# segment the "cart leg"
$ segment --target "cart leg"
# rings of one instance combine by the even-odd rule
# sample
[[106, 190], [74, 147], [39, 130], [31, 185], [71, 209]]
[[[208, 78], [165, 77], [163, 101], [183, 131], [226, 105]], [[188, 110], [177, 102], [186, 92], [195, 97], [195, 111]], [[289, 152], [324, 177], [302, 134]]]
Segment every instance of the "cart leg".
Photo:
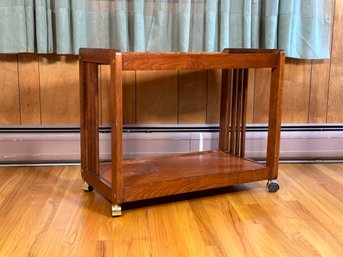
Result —
[[84, 180], [84, 182], [81, 187], [83, 191], [84, 190], [86, 192], [92, 192], [93, 191], [93, 187], [86, 182]]
[[121, 206], [116, 204], [112, 204], [111, 211], [112, 209], [112, 217], [117, 217], [121, 216]]
[[266, 185], [269, 192], [277, 192], [280, 188], [279, 184], [278, 184], [277, 180], [268, 180], [267, 185]]

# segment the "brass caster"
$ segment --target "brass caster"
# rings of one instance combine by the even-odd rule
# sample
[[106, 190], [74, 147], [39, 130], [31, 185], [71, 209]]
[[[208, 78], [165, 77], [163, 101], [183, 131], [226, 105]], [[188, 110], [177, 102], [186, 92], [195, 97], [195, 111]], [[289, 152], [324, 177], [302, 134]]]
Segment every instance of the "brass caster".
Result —
[[84, 182], [81, 187], [83, 191], [84, 190], [85, 192], [89, 192], [93, 191], [93, 187], [86, 182]]
[[111, 208], [112, 212], [112, 217], [117, 217], [121, 216], [121, 206], [116, 204], [113, 204]]
[[278, 191], [280, 188], [279, 184], [278, 184], [277, 180], [268, 180], [267, 185], [266, 184], [268, 191], [273, 193]]

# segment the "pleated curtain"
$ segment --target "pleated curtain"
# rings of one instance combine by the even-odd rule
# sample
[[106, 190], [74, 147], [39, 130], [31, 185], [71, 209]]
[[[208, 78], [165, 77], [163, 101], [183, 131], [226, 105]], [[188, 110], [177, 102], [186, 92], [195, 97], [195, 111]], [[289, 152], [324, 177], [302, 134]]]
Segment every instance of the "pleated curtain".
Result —
[[0, 53], [34, 52], [39, 53], [78, 54], [79, 48], [84, 47], [114, 48], [124, 51], [180, 51], [184, 52], [215, 51], [220, 51], [224, 48], [277, 48], [284, 49], [288, 57], [303, 58], [329, 58], [330, 40], [331, 0], [35, 0], [0, 0]]

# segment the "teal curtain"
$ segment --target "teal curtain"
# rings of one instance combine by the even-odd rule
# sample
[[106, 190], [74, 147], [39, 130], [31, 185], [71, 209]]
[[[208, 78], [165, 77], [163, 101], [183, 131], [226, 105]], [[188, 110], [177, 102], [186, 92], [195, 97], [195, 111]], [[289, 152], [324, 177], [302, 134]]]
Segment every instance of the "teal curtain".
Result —
[[224, 48], [230, 47], [237, 48], [280, 48], [285, 50], [287, 56], [298, 58], [329, 58], [330, 38], [331, 0], [0, 0], [0, 53], [34, 52], [41, 53], [77, 54], [80, 47], [95, 47], [120, 49], [124, 51], [220, 51]]

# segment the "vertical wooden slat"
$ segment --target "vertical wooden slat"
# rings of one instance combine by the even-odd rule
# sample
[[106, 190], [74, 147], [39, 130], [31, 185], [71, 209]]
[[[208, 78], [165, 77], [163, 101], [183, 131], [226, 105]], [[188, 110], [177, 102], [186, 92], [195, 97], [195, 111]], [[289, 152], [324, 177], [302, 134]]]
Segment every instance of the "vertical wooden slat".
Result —
[[231, 119], [230, 138], [230, 153], [235, 153], [235, 141], [236, 129], [237, 109], [238, 89], [238, 79], [237, 74], [238, 70], [237, 69], [233, 69], [232, 72], [233, 79], [232, 80], [232, 88], [231, 115]]
[[38, 54], [20, 54], [18, 57], [18, 72], [19, 76], [20, 96], [21, 125], [26, 125], [28, 124], [37, 125], [41, 124], [41, 113], [40, 109], [41, 105], [40, 100], [39, 70], [38, 61]]
[[87, 85], [86, 83], [87, 89], [86, 91], [87, 95], [86, 97], [87, 101], [87, 112], [86, 110], [87, 116], [88, 135], [87, 139], [89, 148], [88, 149], [88, 158], [87, 156], [89, 167], [89, 171], [97, 175], [100, 175], [94, 171], [94, 157], [93, 159], [94, 153], [94, 147], [93, 143], [94, 131], [94, 112], [92, 111], [93, 103], [94, 105], [94, 100], [92, 94], [92, 85], [90, 81], [90, 71], [91, 71], [90, 67], [91, 63], [89, 63], [85, 62], [86, 72], [86, 77]]
[[20, 109], [18, 83], [17, 55], [0, 55], [0, 76], [1, 82], [0, 105], [0, 123], [4, 125], [6, 124], [15, 125], [20, 125]]
[[39, 58], [40, 81], [41, 97], [41, 106], [42, 124], [79, 124], [79, 92], [78, 87], [79, 83], [78, 72], [78, 56], [73, 56], [42, 55]]
[[284, 55], [280, 55], [278, 67], [272, 69], [271, 85], [270, 96], [270, 104], [268, 126], [267, 151], [266, 162], [267, 167], [271, 167], [270, 179], [276, 179], [278, 172], [279, 151], [280, 147], [281, 116], [282, 102], [283, 85], [284, 69], [285, 59]]
[[245, 148], [246, 132], [247, 112], [248, 106], [247, 108], [248, 89], [248, 79], [249, 71], [248, 69], [244, 69], [243, 72], [243, 77], [242, 86], [243, 90], [242, 101], [243, 101], [242, 106], [242, 116], [241, 121], [242, 119], [241, 128], [241, 134], [240, 151], [239, 155], [240, 157], [244, 157], [245, 155]]
[[246, 114], [246, 122], [249, 123], [253, 123], [254, 109], [254, 104], [255, 96], [254, 98], [255, 90], [255, 69], [249, 69], [248, 72], [248, 80], [247, 85], [249, 85], [247, 88], [247, 97]]
[[121, 52], [111, 52], [111, 66], [110, 97], [110, 109], [111, 125], [112, 133], [111, 135], [112, 139], [111, 143], [112, 151], [112, 188], [114, 195], [115, 204], [119, 204], [122, 202], [123, 192], [123, 180], [122, 163], [123, 159], [122, 146], [122, 125], [123, 121], [122, 106], [122, 56]]
[[227, 153], [229, 149], [228, 144], [229, 136], [228, 136], [231, 118], [231, 112], [230, 108], [231, 100], [231, 70], [222, 70], [221, 89], [220, 113], [220, 121], [219, 142], [219, 149]]
[[178, 118], [178, 71], [171, 70], [173, 71], [136, 71], [136, 118], [138, 124], [177, 124]]
[[242, 77], [243, 73], [242, 69], [238, 69], [236, 75], [237, 73], [237, 109], [236, 113], [235, 136], [235, 152], [234, 150], [235, 155], [239, 155], [240, 149], [241, 128], [242, 116], [242, 110], [243, 106], [242, 105], [243, 85], [243, 81]]
[[88, 80], [87, 87], [88, 87], [87, 94], [88, 92], [87, 99], [89, 104], [87, 105], [88, 109], [89, 116], [89, 147], [90, 145], [89, 152], [90, 167], [94, 174], [99, 177], [99, 136], [98, 132], [99, 126], [99, 100], [98, 77], [98, 65], [94, 63], [86, 63], [87, 75], [87, 82]]
[[100, 80], [101, 100], [101, 125], [109, 125], [110, 123], [109, 105], [110, 95], [110, 66], [108, 65], [101, 65], [99, 66], [100, 72], [100, 77], [99, 82]]
[[88, 153], [89, 149], [89, 145], [88, 136], [89, 138], [88, 122], [87, 118], [88, 114], [88, 101], [87, 97], [88, 93], [87, 92], [88, 88], [86, 82], [86, 78], [85, 78], [87, 71], [86, 67], [83, 61], [81, 59], [79, 62], [79, 77], [80, 83], [79, 87], [80, 93], [80, 137], [81, 159], [81, 171], [84, 171], [89, 169], [89, 155]]
[[220, 121], [220, 113], [221, 85], [221, 81], [222, 71], [220, 70], [208, 70], [208, 76], [207, 74], [208, 79], [207, 90], [207, 119], [206, 123], [211, 124], [219, 123]]
[[179, 75], [178, 114], [178, 124], [206, 124], [206, 106], [207, 98], [206, 100], [207, 88], [207, 71], [179, 71]]

